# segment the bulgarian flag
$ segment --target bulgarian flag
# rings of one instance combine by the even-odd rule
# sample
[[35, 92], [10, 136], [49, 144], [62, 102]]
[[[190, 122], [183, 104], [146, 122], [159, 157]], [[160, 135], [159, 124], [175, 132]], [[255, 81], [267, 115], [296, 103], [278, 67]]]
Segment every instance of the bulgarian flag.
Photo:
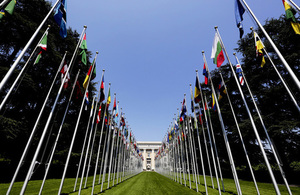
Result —
[[39, 54], [38, 54], [36, 59], [34, 63], [34, 65], [38, 63], [42, 55], [42, 52], [47, 50], [47, 41], [48, 31], [47, 31], [44, 36], [40, 42], [40, 43], [36, 46], [40, 48], [40, 50]]
[[213, 63], [217, 65], [217, 67], [220, 67], [224, 61], [225, 60], [224, 55], [222, 49], [221, 43], [218, 35], [216, 31], [215, 35], [212, 48], [211, 58], [213, 59]]
[[92, 68], [93, 65], [91, 65], [85, 79], [83, 85], [83, 86], [86, 90], [88, 84], [90, 75]]
[[300, 34], [300, 25], [296, 20], [295, 16], [294, 16], [296, 12], [287, 1], [283, 0], [282, 0], [285, 10], [286, 19], [289, 21], [290, 21], [291, 25], [293, 28], [296, 34]]

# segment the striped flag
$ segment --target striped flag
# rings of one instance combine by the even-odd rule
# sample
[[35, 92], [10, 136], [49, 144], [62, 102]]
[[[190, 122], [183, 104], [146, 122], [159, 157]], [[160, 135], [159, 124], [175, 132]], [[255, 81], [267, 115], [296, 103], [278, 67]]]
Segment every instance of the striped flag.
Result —
[[243, 78], [241, 65], [237, 62], [236, 68], [236, 72], [238, 75], [239, 81], [241, 86], [245, 85], [244, 84], [244, 78]]
[[83, 85], [84, 89], [86, 89], [88, 84], [90, 75], [91, 74], [92, 66], [94, 65], [91, 65], [85, 79]]
[[44, 36], [40, 42], [37, 46], [38, 48], [39, 46], [39, 50], [40, 50], [38, 54], [34, 63], [34, 65], [38, 63], [39, 63], [39, 61], [42, 55], [42, 52], [47, 50], [47, 41], [48, 31], [47, 31]]
[[199, 103], [201, 101], [200, 88], [198, 76], [196, 76], [195, 90], [194, 95], [194, 99], [195, 103]]
[[[66, 63], [65, 63], [62, 69], [61, 70], [61, 82], [63, 82], [63, 79], [68, 69], [68, 67]], [[68, 73], [65, 80], [63, 87], [65, 90], [68, 86], [69, 80], [70, 80], [70, 76], [69, 71]]]
[[285, 15], [287, 20], [290, 21], [291, 25], [293, 29], [296, 34], [300, 34], [300, 25], [296, 19], [295, 16], [296, 12], [293, 8], [287, 1], [283, 0], [282, 0], [285, 10]]
[[213, 59], [213, 63], [217, 65], [217, 67], [220, 67], [221, 66], [225, 59], [222, 48], [220, 40], [218, 35], [216, 31], [215, 35], [212, 48], [211, 58]]

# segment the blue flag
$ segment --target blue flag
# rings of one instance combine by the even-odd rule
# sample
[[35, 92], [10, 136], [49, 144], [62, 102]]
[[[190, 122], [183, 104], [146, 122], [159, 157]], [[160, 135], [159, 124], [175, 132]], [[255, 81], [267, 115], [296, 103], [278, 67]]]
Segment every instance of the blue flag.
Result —
[[243, 20], [243, 15], [245, 11], [244, 7], [243, 6], [240, 1], [241, 0], [236, 0], [235, 3], [235, 15], [237, 27], [239, 28], [240, 33], [240, 37], [241, 39], [244, 33], [242, 22]]
[[66, 38], [67, 34], [66, 19], [66, 11], [67, 9], [66, 0], [60, 0], [60, 1], [54, 11], [54, 18], [57, 24], [58, 24], [60, 28], [60, 32], [61, 37]]

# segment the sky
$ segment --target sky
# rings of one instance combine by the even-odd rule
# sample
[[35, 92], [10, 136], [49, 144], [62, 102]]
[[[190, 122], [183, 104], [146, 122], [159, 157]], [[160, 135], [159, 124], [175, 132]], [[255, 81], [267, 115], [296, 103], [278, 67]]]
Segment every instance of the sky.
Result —
[[[234, 1], [214, 0], [207, 1], [201, 0], [93, 0], [86, 1], [69, 0], [67, 4], [67, 26], [81, 34], [84, 25], [87, 25], [86, 37], [88, 50], [92, 52], [94, 58], [96, 51], [100, 51], [97, 60], [97, 76], [94, 81], [100, 82], [103, 68], [105, 71], [105, 87], [107, 95], [108, 83], [111, 83], [111, 94], [115, 94], [120, 107], [125, 114], [126, 120], [137, 141], [162, 141], [177, 112], [177, 108], [181, 109], [181, 103], [186, 93], [187, 95], [188, 108], [190, 108], [190, 83], [194, 87], [196, 75], [195, 70], [198, 69], [200, 82], [205, 81], [202, 75], [203, 61], [202, 52], [204, 50], [210, 71], [216, 68], [210, 58], [213, 40], [215, 32], [214, 26], [218, 26], [219, 31], [231, 61], [235, 62], [232, 54], [237, 46], [239, 38], [239, 32], [235, 22]], [[276, 18], [285, 13], [281, 0], [268, 0], [252, 1], [248, 0], [247, 3], [259, 21], [263, 24], [267, 19]], [[243, 23], [245, 34], [250, 32], [250, 26], [257, 28], [249, 14], [245, 12]]]

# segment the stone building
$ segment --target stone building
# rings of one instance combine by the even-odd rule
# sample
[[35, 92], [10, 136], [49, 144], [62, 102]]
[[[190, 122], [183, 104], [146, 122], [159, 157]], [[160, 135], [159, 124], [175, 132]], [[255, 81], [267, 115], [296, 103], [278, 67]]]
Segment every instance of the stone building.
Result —
[[162, 142], [156, 141], [137, 141], [137, 145], [140, 150], [141, 154], [142, 153], [144, 160], [142, 163], [143, 170], [146, 171], [155, 171], [155, 156], [158, 151], [159, 148], [162, 144]]

